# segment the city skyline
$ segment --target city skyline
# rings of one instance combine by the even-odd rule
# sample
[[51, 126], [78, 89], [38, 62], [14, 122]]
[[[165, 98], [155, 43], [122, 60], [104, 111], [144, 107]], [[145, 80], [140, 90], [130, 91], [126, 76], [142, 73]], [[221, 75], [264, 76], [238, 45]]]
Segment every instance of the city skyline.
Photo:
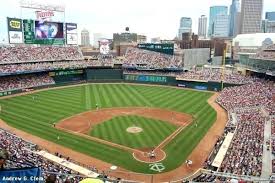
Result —
[[[79, 38], [82, 29], [85, 28], [89, 31], [91, 36], [95, 33], [102, 33], [111, 37], [112, 33], [123, 32], [126, 26], [129, 26], [131, 32], [135, 32], [139, 34], [147, 35], [149, 39], [153, 37], [159, 37], [171, 39], [177, 36], [179, 26], [179, 21], [181, 17], [191, 17], [193, 24], [192, 29], [196, 34], [198, 31], [198, 19], [201, 15], [205, 15], [209, 20], [209, 7], [219, 5], [230, 7], [232, 0], [206, 0], [204, 1], [194, 0], [192, 4], [176, 0], [172, 3], [168, 3], [163, 1], [157, 2], [159, 3], [141, 0], [134, 4], [134, 6], [125, 0], [112, 1], [108, 1], [108, 3], [98, 0], [93, 0], [88, 2], [83, 0], [75, 1], [69, 1], [62, 0], [57, 3], [66, 5], [66, 22], [71, 22], [79, 24], [78, 25]], [[5, 38], [6, 39], [7, 30], [1, 25], [6, 25], [6, 17], [11, 17], [26, 18], [30, 17], [33, 12], [24, 12], [20, 13], [19, 0], [11, 0], [9, 1], [1, 2], [0, 11], [0, 41]], [[265, 0], [263, 14], [267, 11], [275, 11], [275, 1], [271, 0]], [[56, 1], [48, 0], [47, 3], [56, 3]]]

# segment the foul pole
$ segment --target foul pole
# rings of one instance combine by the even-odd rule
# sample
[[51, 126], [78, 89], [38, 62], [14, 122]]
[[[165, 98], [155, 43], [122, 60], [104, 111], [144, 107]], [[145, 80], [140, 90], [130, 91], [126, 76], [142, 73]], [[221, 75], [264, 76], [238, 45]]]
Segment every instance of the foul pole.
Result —
[[224, 86], [224, 79], [225, 65], [226, 51], [226, 46], [225, 44], [223, 52], [222, 67], [222, 71], [221, 86], [221, 92], [223, 90]]

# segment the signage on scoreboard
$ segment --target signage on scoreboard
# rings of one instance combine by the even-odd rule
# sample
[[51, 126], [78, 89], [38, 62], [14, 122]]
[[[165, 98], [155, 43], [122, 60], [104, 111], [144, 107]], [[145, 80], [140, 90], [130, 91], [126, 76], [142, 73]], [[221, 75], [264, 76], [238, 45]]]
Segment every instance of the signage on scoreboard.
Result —
[[23, 33], [18, 31], [9, 31], [9, 39], [10, 43], [23, 43]]
[[48, 19], [54, 16], [54, 12], [52, 11], [36, 11], [35, 14], [36, 14], [36, 18], [39, 20]]
[[9, 38], [9, 43], [13, 44], [18, 43], [23, 43], [23, 39], [22, 26], [22, 20], [17, 18], [11, 18], [7, 17], [8, 30]]
[[77, 34], [77, 24], [75, 23], [66, 23], [66, 28], [67, 34]]
[[8, 30], [11, 31], [22, 31], [22, 20], [17, 18], [9, 18], [8, 16], [7, 20], [8, 24]]
[[74, 45], [78, 44], [77, 26], [77, 24], [73, 23], [66, 23], [66, 36], [67, 44], [71, 44]]
[[140, 49], [144, 49], [146, 50], [158, 52], [166, 54], [173, 55], [174, 53], [174, 44], [172, 43], [155, 43], [157, 44], [151, 43], [141, 43], [140, 45], [139, 43], [137, 47]]

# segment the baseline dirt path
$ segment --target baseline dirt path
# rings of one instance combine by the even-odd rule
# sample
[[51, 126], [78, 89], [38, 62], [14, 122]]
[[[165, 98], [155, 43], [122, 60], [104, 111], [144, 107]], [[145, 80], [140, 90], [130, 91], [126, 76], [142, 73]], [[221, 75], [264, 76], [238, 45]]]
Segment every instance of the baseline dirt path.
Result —
[[[128, 180], [134, 180], [142, 182], [153, 182], [157, 183], [162, 182], [169, 182], [173, 180], [179, 180], [184, 177], [193, 173], [198, 169], [202, 167], [204, 162], [213, 148], [217, 139], [222, 134], [227, 121], [228, 120], [226, 111], [218, 105], [215, 101], [218, 96], [218, 93], [215, 93], [207, 102], [215, 109], [217, 113], [217, 117], [216, 121], [204, 137], [188, 157], [193, 163], [191, 167], [187, 167], [184, 162], [179, 168], [172, 171], [156, 175], [151, 175], [139, 174], [120, 168], [119, 167], [117, 171], [110, 174], [109, 175], [122, 178]], [[40, 138], [27, 133], [7, 125], [6, 123], [0, 120], [0, 127], [17, 135], [40, 146], [42, 148], [47, 150], [52, 153], [58, 152], [75, 160], [81, 163], [89, 166], [94, 165], [100, 170], [105, 171], [109, 170], [111, 164], [102, 161], [97, 159], [74, 151], [68, 148], [62, 146]], [[73, 87], [77, 85], [67, 86], [65, 87]], [[5, 98], [13, 97], [14, 96], [8, 96]], [[53, 88], [58, 90], [60, 88]], [[1, 99], [5, 99], [2, 96]], [[47, 90], [46, 88], [42, 90]]]

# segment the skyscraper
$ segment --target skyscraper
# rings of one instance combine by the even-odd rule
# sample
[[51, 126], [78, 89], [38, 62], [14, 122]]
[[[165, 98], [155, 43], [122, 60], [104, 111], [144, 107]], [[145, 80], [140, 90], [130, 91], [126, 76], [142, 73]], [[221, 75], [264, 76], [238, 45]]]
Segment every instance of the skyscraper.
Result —
[[201, 15], [201, 17], [199, 19], [198, 32], [198, 36], [201, 37], [206, 38], [207, 34], [207, 17], [205, 15]]
[[191, 36], [192, 30], [192, 19], [189, 17], [182, 17], [180, 20], [180, 27], [178, 31], [178, 32], [179, 39], [182, 39], [182, 33], [190, 33]]
[[266, 12], [265, 16], [265, 20], [266, 19], [270, 21], [275, 21], [275, 12]]
[[263, 10], [263, 0], [242, 0], [241, 17], [241, 33], [243, 34], [256, 33], [260, 33], [261, 31], [262, 14]]
[[81, 32], [81, 45], [85, 46], [89, 46], [90, 44], [90, 38], [89, 31], [87, 29], [83, 29]]
[[229, 36], [231, 37], [235, 37], [238, 33], [239, 35], [240, 23], [240, 0], [232, 0], [232, 3], [230, 7], [230, 19], [229, 32]]
[[275, 21], [271, 21], [267, 19], [266, 19], [262, 21], [262, 32], [265, 33], [275, 33]]
[[229, 15], [225, 15], [222, 14], [218, 15], [217, 15], [214, 20], [213, 27], [213, 32], [212, 37], [228, 37], [229, 33]]
[[221, 15], [228, 15], [228, 7], [226, 6], [212, 6], [211, 8], [210, 6], [209, 22], [208, 32], [208, 36], [211, 37], [213, 35], [214, 31], [214, 22], [216, 18], [216, 16]]

